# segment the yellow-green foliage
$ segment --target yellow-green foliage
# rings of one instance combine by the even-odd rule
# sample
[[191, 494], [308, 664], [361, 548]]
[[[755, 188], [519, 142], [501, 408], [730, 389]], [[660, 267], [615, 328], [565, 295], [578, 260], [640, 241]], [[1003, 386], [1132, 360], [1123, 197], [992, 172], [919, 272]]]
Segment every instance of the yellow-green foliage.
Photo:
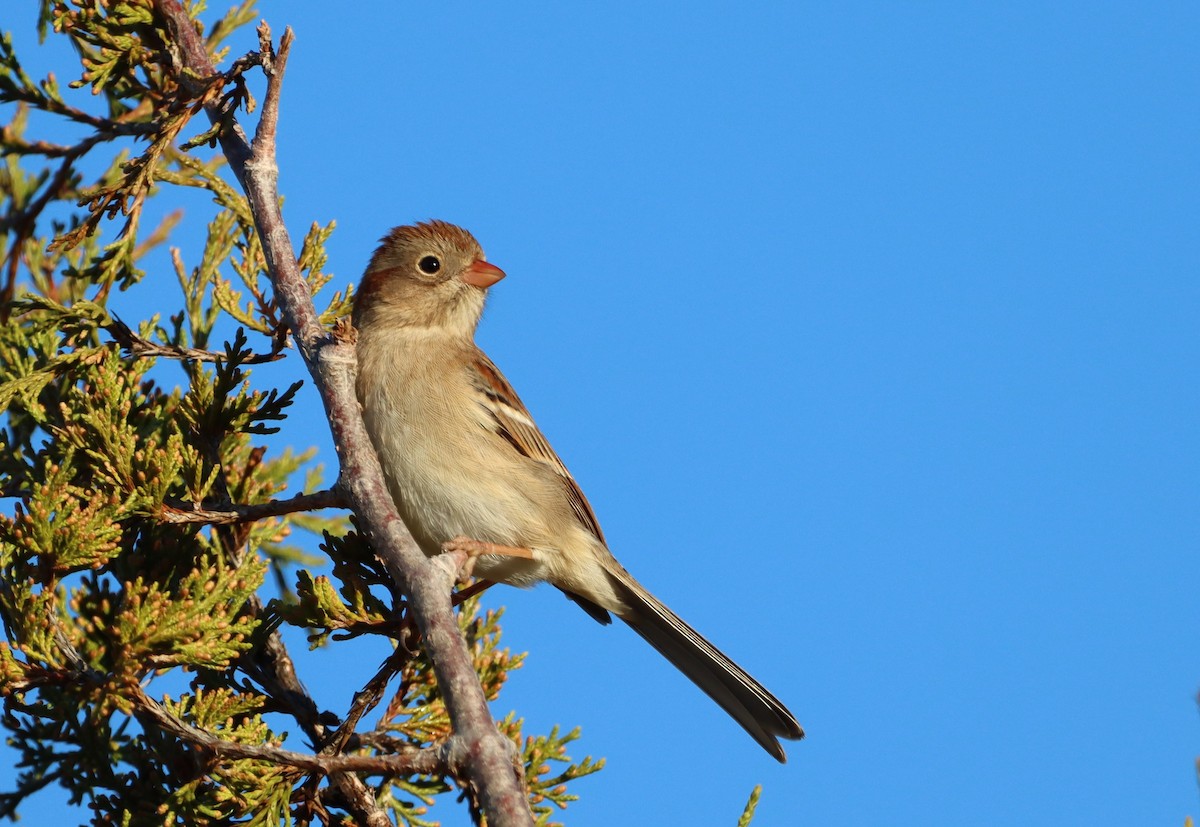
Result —
[[[277, 824], [347, 816], [326, 782], [270, 757], [220, 758], [177, 734], [197, 731], [241, 745], [386, 753], [427, 747], [450, 735], [450, 722], [417, 635], [406, 621], [404, 598], [367, 545], [342, 516], [303, 512], [232, 522], [210, 517], [321, 486], [313, 450], [296, 451], [266, 441], [294, 405], [303, 369], [297, 358], [281, 387], [263, 381], [260, 366], [287, 357], [287, 330], [272, 293], [250, 208], [212, 147], [222, 128], [195, 118], [206, 103], [222, 102], [229, 114], [253, 106], [243, 62], [220, 78], [184, 85], [171, 62], [168, 33], [149, 0], [42, 0], [39, 28], [70, 39], [81, 61], [68, 85], [27, 75], [7, 34], [0, 39], [0, 102], [9, 105], [0, 139], [0, 610], [7, 639], [0, 643], [0, 692], [8, 741], [20, 756], [14, 790], [0, 791], [0, 816], [15, 815], [26, 798], [51, 783], [66, 788], [81, 820], [96, 824]], [[372, 634], [397, 646], [380, 670], [350, 677], [341, 709], [321, 711], [285, 678], [293, 664], [302, 680], [307, 663], [287, 651], [277, 633], [281, 623], [305, 629], [314, 647]], [[531, 803], [541, 825], [572, 799], [565, 784], [602, 766], [590, 759], [571, 764], [565, 748], [579, 733], [527, 735], [512, 714], [499, 724], [524, 756]], [[486, 694], [492, 701], [523, 658], [500, 646], [499, 612], [483, 612], [473, 599], [459, 613]], [[423, 825], [437, 796], [453, 791], [457, 780], [443, 776], [364, 777], [381, 808], [400, 824]], [[325, 248], [333, 222], [308, 227], [297, 260], [314, 296], [331, 284]], [[222, 41], [255, 16], [250, 2], [235, 7], [202, 34], [215, 62], [226, 56]], [[156, 314], [128, 323], [113, 312], [123, 291], [151, 298]], [[296, 528], [322, 537], [331, 568], [317, 574], [304, 568], [325, 561], [292, 540]], [[331, 325], [350, 311], [348, 289], [322, 297], [320, 319]], [[208, 213], [185, 216], [173, 200], [189, 189], [208, 195]], [[50, 117], [71, 123], [72, 143], [30, 132]], [[185, 727], [171, 735], [149, 712], [147, 695]], [[207, 232], [188, 249], [172, 246], [184, 221]], [[141, 218], [154, 212], [164, 216], [146, 230]]]

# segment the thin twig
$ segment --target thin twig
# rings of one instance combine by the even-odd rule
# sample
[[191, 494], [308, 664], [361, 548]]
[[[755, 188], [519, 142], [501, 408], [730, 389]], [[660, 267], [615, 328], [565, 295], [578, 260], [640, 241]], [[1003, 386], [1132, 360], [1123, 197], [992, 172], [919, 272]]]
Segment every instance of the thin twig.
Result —
[[414, 749], [408, 752], [386, 755], [336, 755], [301, 753], [272, 746], [240, 743], [225, 740], [179, 719], [145, 693], [139, 684], [131, 686], [131, 697], [141, 714], [138, 718], [149, 719], [160, 729], [220, 759], [232, 760], [253, 759], [293, 767], [304, 772], [325, 775], [342, 772], [362, 772], [387, 776], [398, 776], [419, 774], [436, 776], [450, 774], [450, 756], [457, 752], [450, 740], [430, 749]]
[[[189, 347], [158, 343], [150, 341], [133, 332], [123, 321], [115, 319], [104, 327], [127, 355], [137, 358], [167, 358], [189, 361], [216, 363], [228, 361], [230, 357], [224, 353]], [[287, 340], [276, 339], [276, 344], [269, 353], [250, 353], [239, 356], [238, 363], [248, 365], [261, 364], [276, 361], [283, 358], [283, 350]]]
[[411, 657], [411, 653], [400, 646], [386, 659], [377, 672], [359, 692], [355, 693], [354, 699], [345, 719], [322, 750], [322, 754], [339, 754], [351, 740], [362, 717], [379, 703], [390, 680], [404, 665]]
[[236, 505], [226, 510], [210, 510], [180, 502], [165, 504], [158, 516], [164, 522], [176, 524], [195, 523], [213, 525], [234, 525], [299, 512], [305, 512], [328, 508], [347, 508], [349, 504], [344, 495], [336, 487], [316, 492], [299, 494], [290, 498], [249, 505]]
[[18, 789], [10, 793], [0, 794], [0, 818], [8, 818], [16, 821], [18, 807], [26, 798], [51, 784], [59, 781], [66, 773], [65, 765], [60, 764], [56, 770], [38, 775], [25, 775]]
[[269, 78], [258, 125], [252, 145], [254, 163], [275, 167], [276, 136], [282, 81], [294, 36], [290, 27], [285, 28], [277, 54], [272, 48], [270, 28], [264, 19], [257, 30], [260, 40], [260, 50], [264, 71]]
[[137, 109], [131, 110], [117, 119], [113, 119], [97, 116], [29, 89], [22, 88], [8, 92], [8, 101], [23, 102], [41, 111], [61, 116], [94, 129], [99, 140], [107, 141], [126, 136], [145, 136], [154, 134], [155, 128], [154, 123], [131, 120], [143, 114]]
[[4, 308], [2, 321], [7, 321], [9, 306], [15, 294], [19, 266], [25, 258], [24, 243], [33, 236], [38, 218], [53, 199], [57, 197], [66, 185], [75, 169], [74, 163], [104, 138], [97, 133], [84, 139], [64, 154], [56, 171], [37, 198], [24, 209], [6, 216], [0, 222], [0, 232], [12, 233], [13, 237], [9, 243], [6, 278], [0, 292], [0, 303]]

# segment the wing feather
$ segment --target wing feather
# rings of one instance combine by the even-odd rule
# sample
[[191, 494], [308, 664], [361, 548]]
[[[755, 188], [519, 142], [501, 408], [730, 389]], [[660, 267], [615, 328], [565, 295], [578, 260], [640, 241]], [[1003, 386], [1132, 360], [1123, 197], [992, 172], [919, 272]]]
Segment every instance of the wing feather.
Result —
[[536, 425], [528, 411], [512, 387], [497, 367], [483, 352], [477, 349], [471, 364], [471, 379], [481, 394], [481, 399], [492, 420], [497, 434], [503, 438], [521, 454], [550, 467], [560, 478], [574, 514], [581, 524], [603, 543], [604, 538], [592, 508], [577, 483]]

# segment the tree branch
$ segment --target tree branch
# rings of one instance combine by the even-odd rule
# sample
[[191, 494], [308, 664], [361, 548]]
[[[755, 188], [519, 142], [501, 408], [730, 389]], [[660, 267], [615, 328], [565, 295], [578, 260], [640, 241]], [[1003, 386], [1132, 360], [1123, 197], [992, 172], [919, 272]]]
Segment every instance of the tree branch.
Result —
[[[227, 122], [218, 140], [249, 201], [277, 300], [322, 398], [341, 461], [341, 483], [368, 539], [408, 597], [410, 611], [420, 629], [456, 734], [452, 748], [465, 759], [458, 763], [492, 827], [533, 824], [524, 786], [511, 761], [512, 744], [499, 731], [492, 718], [468, 650], [452, 612], [450, 594], [453, 576], [438, 559], [427, 560], [399, 518], [364, 424], [355, 391], [357, 364], [354, 348], [339, 341], [321, 326], [280, 211], [273, 140], [282, 80], [292, 36], [288, 30], [270, 66], [268, 88], [253, 149], [237, 121], [211, 101], [205, 108], [212, 123]], [[177, 74], [185, 84], [217, 74], [194, 24], [177, 0], [155, 0], [155, 6], [172, 36], [171, 52]]]
[[431, 749], [413, 749], [400, 754], [380, 755], [341, 755], [301, 753], [273, 746], [239, 743], [223, 739], [179, 719], [145, 693], [140, 685], [135, 684], [130, 692], [141, 718], [152, 721], [156, 727], [220, 759], [232, 760], [253, 759], [293, 767], [308, 773], [327, 775], [343, 772], [361, 772], [388, 776], [421, 775], [440, 776], [453, 773], [450, 758], [456, 752], [451, 740]]
[[302, 493], [287, 499], [251, 505], [233, 505], [229, 510], [217, 511], [204, 509], [198, 506], [181, 503], [166, 504], [157, 516], [164, 522], [177, 524], [194, 523], [217, 525], [231, 525], [304, 511], [311, 511], [326, 508], [345, 508], [349, 506], [344, 495], [336, 488], [310, 493]]
[[[159, 357], [190, 361], [217, 363], [230, 360], [229, 354], [195, 348], [157, 343], [148, 340], [135, 333], [124, 322], [114, 317], [112, 322], [103, 327], [123, 351], [132, 357], [143, 358]], [[251, 353], [242, 355], [239, 359], [239, 364], [252, 365], [266, 363], [282, 359], [287, 336], [283, 333], [274, 343], [271, 351], [264, 353]]]

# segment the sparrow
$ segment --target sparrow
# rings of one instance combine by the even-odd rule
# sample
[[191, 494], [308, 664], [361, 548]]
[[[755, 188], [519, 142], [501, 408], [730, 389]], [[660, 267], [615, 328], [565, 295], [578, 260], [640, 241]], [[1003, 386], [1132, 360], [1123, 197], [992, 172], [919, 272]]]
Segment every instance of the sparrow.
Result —
[[440, 220], [393, 228], [374, 252], [355, 297], [352, 320], [357, 332], [357, 393], [368, 429], [398, 511], [425, 555], [464, 551], [477, 578], [524, 587], [550, 582], [600, 624], [610, 624], [612, 614], [627, 624], [726, 711], [776, 760], [787, 761], [778, 739], [802, 739], [804, 732], [793, 715], [774, 695], [651, 594], [613, 557], [589, 502], [503, 374], [473, 340], [488, 290], [506, 274], [487, 260], [477, 240], [466, 230]]

